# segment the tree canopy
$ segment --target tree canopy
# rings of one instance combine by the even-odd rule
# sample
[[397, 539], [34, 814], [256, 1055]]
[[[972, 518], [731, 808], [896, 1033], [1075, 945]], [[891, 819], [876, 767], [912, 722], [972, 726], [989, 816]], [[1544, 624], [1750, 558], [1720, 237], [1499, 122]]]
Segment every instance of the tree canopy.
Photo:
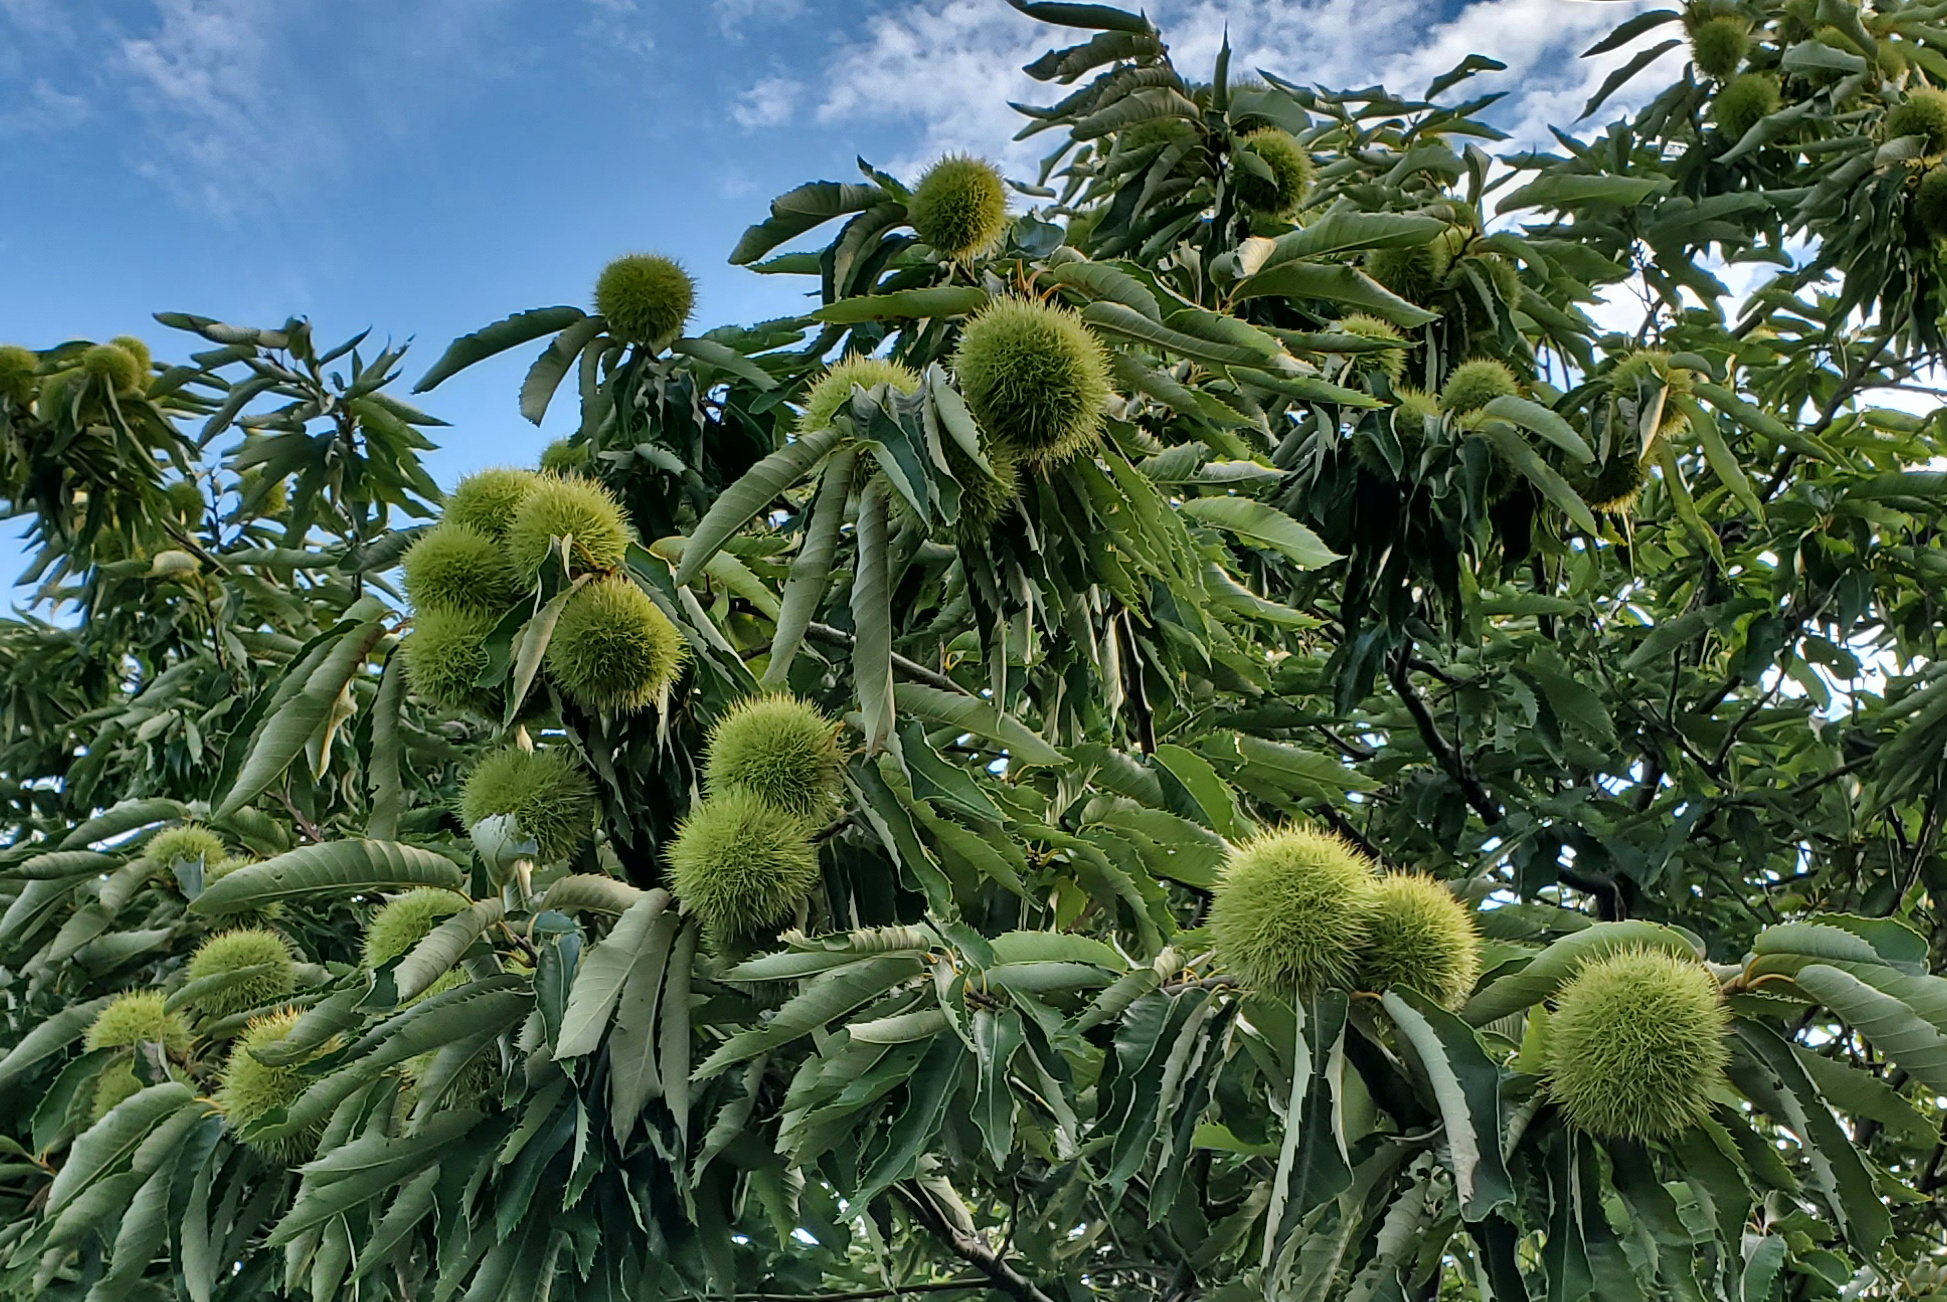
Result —
[[[136, 337], [0, 350], [0, 482], [34, 549], [27, 611], [0, 625], [1, 1289], [47, 1300], [869, 1298], [1759, 1300], [1936, 1296], [1947, 1290], [1947, 994], [1939, 901], [1947, 898], [1947, 677], [1941, 671], [1947, 444], [1936, 405], [1947, 246], [1947, 4], [1706, 0], [1632, 17], [1590, 52], [1630, 51], [1583, 117], [1632, 84], [1644, 106], [1541, 153], [1506, 149], [1473, 55], [1414, 97], [1310, 87], [1298, 69], [1180, 68], [1148, 18], [1099, 5], [1010, 0], [1058, 44], [1027, 68], [1052, 103], [1017, 106], [1048, 153], [1027, 177], [969, 158], [792, 189], [737, 240], [729, 261], [805, 287], [801, 316], [698, 330], [684, 269], [654, 253], [613, 261], [581, 306], [521, 310], [455, 342], [404, 393], [405, 349], [164, 312], [165, 357]], [[576, 428], [525, 468], [483, 470], [443, 494], [424, 469], [440, 382], [508, 349], [533, 356], [517, 404], [529, 422], [573, 403]], [[1679, 76], [1644, 91], [1652, 60], [1682, 46]]]

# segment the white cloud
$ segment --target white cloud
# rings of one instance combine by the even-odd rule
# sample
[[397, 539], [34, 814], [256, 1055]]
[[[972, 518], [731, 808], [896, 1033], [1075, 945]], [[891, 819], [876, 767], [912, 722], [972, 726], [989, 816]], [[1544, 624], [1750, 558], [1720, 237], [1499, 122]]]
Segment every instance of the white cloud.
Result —
[[771, 76], [761, 80], [744, 92], [732, 109], [732, 118], [746, 130], [779, 125], [789, 120], [801, 99], [804, 88], [800, 83], [786, 76]]
[[754, 21], [775, 23], [787, 21], [800, 15], [804, 9], [803, 0], [714, 0], [714, 7], [720, 28], [725, 37], [734, 41], [743, 39], [745, 25]]
[[273, 90], [270, 24], [278, 11], [250, 0], [158, 0], [159, 25], [151, 34], [123, 38], [118, 51], [119, 71], [129, 78], [129, 94], [170, 157], [167, 165], [147, 161], [142, 170], [220, 215], [235, 213], [248, 193], [282, 185], [317, 165], [329, 146], [329, 135], [304, 129], [304, 116], [291, 114]]
[[600, 45], [639, 56], [647, 55], [655, 48], [655, 42], [647, 19], [636, 0], [585, 0], [586, 12], [583, 34]]
[[[1351, 88], [1381, 81], [1399, 93], [1415, 96], [1469, 53], [1481, 52], [1509, 64], [1505, 72], [1479, 76], [1466, 93], [1512, 92], [1495, 115], [1517, 144], [1547, 144], [1547, 124], [1569, 125], [1606, 73], [1628, 57], [1626, 52], [1582, 61], [1580, 50], [1646, 5], [1643, 0], [1603, 3], [1573, 0], [1478, 0], [1444, 23], [1439, 0], [1159, 0], [1150, 7], [1180, 71], [1194, 79], [1208, 76], [1227, 33], [1236, 71], [1261, 68], [1300, 84]], [[1036, 83], [1019, 70], [1050, 46], [1085, 40], [1088, 34], [1039, 24], [992, 0], [925, 0], [876, 15], [860, 37], [840, 48], [829, 62], [818, 118], [826, 122], [871, 118], [911, 124], [915, 146], [891, 165], [905, 171], [953, 149], [995, 155], [1018, 173], [1027, 170], [1053, 143], [1050, 136], [1004, 145], [1025, 120], [1006, 107], [1007, 99], [1049, 103], [1071, 88]], [[1649, 85], [1662, 68], [1643, 75]]]
[[44, 137], [73, 128], [92, 116], [93, 107], [85, 97], [62, 91], [44, 78], [37, 78], [27, 89], [21, 101], [0, 109], [0, 135], [28, 135]]
[[[514, 0], [473, 0], [461, 7], [438, 0], [340, 0], [330, 5], [294, 0], [275, 6], [256, 0], [156, 0], [146, 19], [126, 29], [109, 28], [110, 50], [99, 77], [104, 97], [98, 113], [130, 124], [119, 136], [131, 153], [133, 168], [188, 204], [225, 219], [279, 203], [307, 201], [377, 135], [408, 142], [453, 100], [478, 93], [482, 83], [510, 75], [533, 57], [525, 47], [506, 41], [504, 19]], [[605, 38], [611, 46], [627, 44], [635, 0], [589, 0], [601, 19], [624, 24]], [[333, 41], [332, 57], [320, 57], [318, 41]]]

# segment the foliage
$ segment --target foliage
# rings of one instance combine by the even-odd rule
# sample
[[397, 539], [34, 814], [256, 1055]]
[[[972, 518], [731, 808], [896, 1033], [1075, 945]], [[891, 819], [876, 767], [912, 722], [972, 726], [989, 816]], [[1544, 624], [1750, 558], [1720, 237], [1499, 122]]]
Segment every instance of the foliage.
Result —
[[[1475, 55], [1413, 98], [1177, 67], [1148, 19], [1103, 6], [1016, 2], [1078, 38], [1028, 66], [1060, 101], [1026, 108], [1022, 136], [1054, 141], [990, 245], [956, 252], [922, 241], [917, 194], [876, 168], [781, 195], [730, 258], [813, 291], [807, 314], [691, 335], [681, 269], [625, 260], [595, 304], [523, 310], [452, 343], [418, 388], [508, 349], [536, 349], [518, 406], [538, 426], [568, 386], [572, 429], [542, 475], [501, 468], [439, 493], [420, 463], [438, 421], [395, 392], [404, 350], [162, 313], [193, 351], [147, 362], [124, 341], [0, 351], [0, 486], [32, 533], [35, 610], [0, 625], [0, 979], [6, 984], [0, 1289], [45, 1299], [872, 1297], [915, 1292], [1053, 1299], [1931, 1297], [1947, 1274], [1941, 1227], [1947, 680], [1941, 675], [1942, 423], [1923, 406], [1946, 304], [1928, 108], [1947, 79], [1947, 36], [1933, 8], [1756, 3], [1637, 14], [1597, 50], [1639, 45], [1588, 112], [1689, 36], [1700, 60], [1610, 125], [1495, 159]], [[787, 692], [840, 730], [830, 817], [714, 773], [749, 701]], [[1423, 981], [1357, 966], [1387, 891], [1431, 894], [1447, 937], [1479, 935], [1478, 962]], [[609, 683], [561, 637], [583, 596], [620, 593], [683, 659]], [[488, 538], [517, 574], [490, 602], [438, 565], [488, 557], [460, 528]], [[90, 1029], [132, 991], [162, 998], [158, 1040]], [[1288, 135], [1297, 204], [1262, 201]]]

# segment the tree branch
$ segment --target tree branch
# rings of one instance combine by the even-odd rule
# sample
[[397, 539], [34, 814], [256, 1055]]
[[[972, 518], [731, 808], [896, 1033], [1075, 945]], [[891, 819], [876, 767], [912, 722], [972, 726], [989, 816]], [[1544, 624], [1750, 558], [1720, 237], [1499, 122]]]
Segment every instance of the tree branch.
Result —
[[[949, 677], [894, 652], [890, 658], [893, 669], [907, 677], [938, 689], [961, 695], [975, 695]], [[855, 645], [853, 636], [839, 629], [821, 623], [813, 622], [806, 627], [806, 636], [813, 640], [849, 650]]]
[[924, 1190], [903, 1182], [895, 1190], [919, 1222], [957, 1255], [982, 1273], [994, 1288], [1021, 1302], [1053, 1302], [1033, 1281], [1022, 1275], [987, 1245], [953, 1224]]
[[1441, 735], [1429, 709], [1410, 680], [1411, 642], [1394, 657], [1390, 675], [1393, 686], [1412, 717], [1423, 741], [1436, 759], [1461, 789], [1470, 806], [1490, 825], [1498, 823], [1504, 815], [1499, 803], [1487, 790], [1458, 751]]
[[1387, 864], [1387, 858], [1338, 810], [1328, 804], [1320, 807], [1320, 816], [1345, 840], [1377, 864]]
[[[1875, 346], [1868, 352], [1862, 353], [1822, 409], [1819, 418], [1803, 432], [1806, 436], [1815, 438], [1829, 428], [1836, 418], [1839, 408], [1860, 388], [1866, 373], [1885, 351], [1891, 341], [1891, 334], [1882, 334]], [[1779, 492], [1794, 466], [1799, 454], [1793, 450], [1786, 450], [1774, 474], [1760, 495], [1760, 500], [1767, 503]]]
[[[910, 1294], [935, 1293], [989, 1289], [991, 1285], [986, 1277], [968, 1277], [949, 1280], [914, 1283], [880, 1288], [828, 1293], [784, 1293], [738, 1292], [739, 1302], [869, 1302], [874, 1299], [892, 1298]], [[690, 1299], [686, 1302], [705, 1302], [705, 1299]]]

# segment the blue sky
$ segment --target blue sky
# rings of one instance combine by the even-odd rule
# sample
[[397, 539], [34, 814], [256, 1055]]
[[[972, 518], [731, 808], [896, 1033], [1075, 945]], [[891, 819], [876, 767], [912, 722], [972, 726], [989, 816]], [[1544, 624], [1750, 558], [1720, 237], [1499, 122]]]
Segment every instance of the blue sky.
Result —
[[[856, 154], [907, 175], [947, 148], [982, 152], [1026, 173], [1041, 142], [1007, 143], [1019, 120], [1004, 101], [1048, 95], [1017, 70], [1047, 45], [1077, 35], [1034, 23], [988, 0], [0, 0], [0, 155], [17, 190], [0, 210], [0, 339], [42, 348], [68, 338], [142, 332], [164, 357], [188, 352], [147, 315], [177, 309], [255, 325], [308, 315], [322, 339], [373, 326], [376, 337], [416, 338], [411, 379], [457, 334], [523, 307], [586, 301], [596, 271], [616, 253], [651, 248], [682, 259], [700, 279], [698, 328], [794, 311], [794, 286], [726, 266], [725, 254], [772, 195], [810, 178], [853, 179]], [[1577, 61], [1578, 51], [1640, 7], [1641, 0], [1169, 0], [1149, 6], [1185, 70], [1206, 70], [1227, 26], [1240, 63], [1326, 86], [1386, 82], [1412, 92], [1475, 49], [1510, 63], [1490, 88], [1511, 91], [1501, 122], [1530, 140], [1572, 117], [1611, 61]], [[427, 405], [454, 424], [431, 463], [442, 484], [481, 464], [531, 460], [547, 437], [521, 422], [512, 399], [525, 359], [507, 358], [443, 385]]]

